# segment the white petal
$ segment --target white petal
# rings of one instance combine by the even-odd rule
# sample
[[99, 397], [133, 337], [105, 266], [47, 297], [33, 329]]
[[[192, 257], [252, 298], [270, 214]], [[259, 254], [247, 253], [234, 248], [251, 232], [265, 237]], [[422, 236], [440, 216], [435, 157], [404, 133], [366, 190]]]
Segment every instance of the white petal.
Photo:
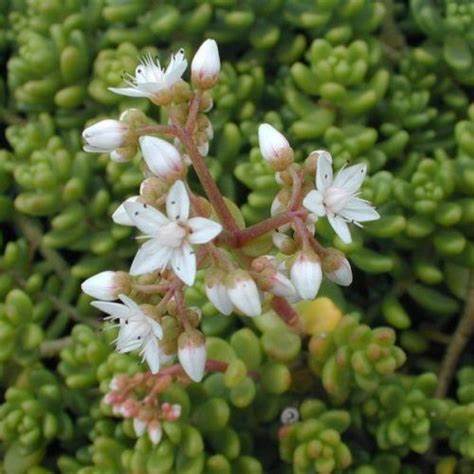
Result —
[[179, 348], [178, 353], [178, 358], [181, 365], [188, 376], [195, 382], [200, 382], [204, 377], [207, 354], [205, 345], [194, 346], [190, 345], [187, 345], [183, 348]]
[[166, 209], [168, 217], [173, 220], [187, 220], [189, 215], [189, 211], [190, 203], [188, 194], [185, 186], [183, 181], [179, 180], [174, 183], [169, 192], [167, 197], [166, 204]]
[[230, 299], [235, 307], [244, 314], [250, 317], [260, 316], [262, 310], [260, 296], [258, 289], [253, 279], [249, 277], [243, 278], [238, 277], [233, 285], [229, 286], [227, 290]]
[[331, 272], [327, 273], [326, 276], [332, 281], [339, 285], [344, 286], [348, 286], [352, 283], [353, 279], [352, 272], [350, 264], [347, 259], [344, 258], [341, 263], [340, 266]]
[[322, 192], [330, 186], [331, 186], [333, 179], [332, 163], [331, 162], [326, 154], [321, 154], [317, 161], [316, 184], [317, 190]]
[[216, 308], [219, 312], [225, 315], [230, 315], [233, 310], [233, 306], [231, 301], [227, 293], [227, 290], [224, 284], [220, 283], [216, 283], [211, 287], [205, 285], [205, 291], [207, 296], [210, 301]]
[[172, 254], [172, 248], [161, 246], [161, 244], [154, 239], [151, 239], [140, 247], [133, 261], [130, 269], [130, 273], [132, 276], [145, 274], [156, 270], [161, 271], [167, 266]]
[[133, 421], [133, 425], [136, 436], [138, 437], [142, 436], [145, 432], [146, 431], [147, 423], [144, 421], [138, 418], [134, 418]]
[[129, 319], [127, 323], [121, 325], [120, 330], [118, 336], [116, 340], [116, 350], [120, 353], [125, 353], [137, 350], [143, 346], [143, 335], [142, 325], [136, 320]]
[[134, 202], [138, 201], [141, 196], [132, 196], [123, 202], [115, 211], [112, 215], [112, 220], [117, 224], [130, 226], [134, 226], [134, 222], [130, 218], [124, 206], [125, 203]]
[[222, 230], [222, 226], [218, 223], [212, 220], [200, 217], [195, 217], [188, 220], [188, 225], [192, 231], [188, 237], [189, 242], [193, 244], [201, 244], [206, 243], [210, 241], [216, 237]]
[[83, 131], [82, 136], [86, 143], [93, 148], [102, 149], [111, 151], [122, 146], [128, 129], [127, 125], [117, 120], [107, 119], [106, 120], [102, 120], [88, 127]]
[[154, 445], [155, 445], [159, 444], [162, 438], [162, 428], [159, 422], [153, 422], [148, 425], [148, 434], [151, 441]]
[[291, 297], [295, 295], [296, 291], [294, 286], [290, 280], [284, 275], [280, 272], [277, 272], [275, 276], [271, 278], [272, 288], [271, 286], [271, 291], [274, 295], [282, 297]]
[[194, 57], [191, 66], [192, 75], [197, 77], [202, 80], [211, 79], [218, 75], [221, 66], [218, 48], [216, 41], [212, 39], [207, 39], [201, 44]]
[[130, 317], [131, 313], [130, 314], [130, 309], [126, 306], [122, 304], [102, 301], [92, 301], [91, 305], [103, 312], [112, 316], [115, 318], [126, 320]]
[[366, 164], [357, 164], [346, 168], [339, 171], [334, 180], [333, 186], [343, 188], [351, 194], [357, 192], [361, 185], [365, 177], [367, 172], [367, 168]]
[[147, 97], [150, 95], [145, 92], [135, 87], [127, 87], [121, 88], [109, 87], [108, 89], [112, 92], [121, 95], [132, 97]]
[[308, 210], [321, 217], [326, 214], [326, 210], [323, 204], [323, 196], [321, 192], [317, 190], [312, 190], [304, 197], [303, 204]]
[[342, 217], [332, 215], [328, 215], [328, 219], [330, 224], [336, 233], [344, 243], [348, 244], [352, 242], [350, 232], [347, 224]]
[[158, 339], [162, 339], [163, 335], [162, 327], [161, 327], [160, 323], [159, 323], [152, 318], [148, 316], [144, 315], [145, 319], [151, 330], [154, 336]]
[[87, 279], [80, 285], [83, 292], [97, 299], [111, 301], [117, 299], [117, 290], [116, 273], [112, 271], [103, 271]]
[[267, 162], [271, 163], [277, 160], [284, 155], [291, 152], [291, 148], [288, 141], [282, 133], [269, 124], [263, 122], [258, 129], [258, 138], [260, 151], [262, 156]]
[[151, 172], [157, 176], [165, 180], [169, 177], [175, 175], [183, 169], [183, 165], [181, 157], [177, 149], [170, 143], [157, 137], [147, 136], [142, 136], [139, 140], [142, 153], [144, 159]]
[[315, 298], [319, 290], [322, 279], [322, 271], [320, 263], [311, 259], [307, 258], [304, 254], [300, 254], [292, 265], [290, 272], [292, 281], [298, 293], [302, 299], [311, 300]]
[[181, 78], [187, 67], [187, 61], [184, 55], [184, 50], [180, 49], [175, 55], [172, 55], [170, 62], [164, 74], [164, 76], [167, 87], [170, 87]]
[[110, 152], [110, 149], [97, 147], [98, 146], [93, 146], [85, 144], [83, 147], [83, 150], [90, 153], [106, 153]]
[[176, 274], [186, 285], [191, 286], [194, 284], [196, 273], [196, 258], [194, 252], [192, 248], [188, 243], [184, 242], [180, 248], [174, 250], [171, 260], [171, 265], [173, 270]]
[[347, 204], [339, 213], [343, 217], [348, 220], [358, 222], [364, 222], [376, 220], [380, 218], [379, 213], [368, 202], [358, 198], [352, 198]]
[[209, 149], [209, 142], [207, 141], [205, 142], [204, 142], [197, 147], [200, 154], [204, 157], [208, 155]]
[[156, 338], [153, 336], [147, 338], [147, 340], [143, 348], [142, 354], [148, 365], [152, 374], [158, 373], [160, 368], [160, 352], [158, 344]]
[[142, 314], [141, 310], [138, 304], [133, 300], [124, 294], [119, 294], [119, 299], [133, 312]]
[[138, 229], [146, 235], [153, 235], [157, 233], [161, 227], [169, 222], [166, 216], [152, 206], [139, 202], [124, 202], [124, 207], [130, 218]]

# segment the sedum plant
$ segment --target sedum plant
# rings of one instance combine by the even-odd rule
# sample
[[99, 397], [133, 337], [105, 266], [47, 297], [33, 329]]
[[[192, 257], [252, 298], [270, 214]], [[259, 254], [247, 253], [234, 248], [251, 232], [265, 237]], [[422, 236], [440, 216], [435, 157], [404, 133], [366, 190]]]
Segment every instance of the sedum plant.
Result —
[[474, 471], [472, 366], [473, 300], [473, 203], [472, 8], [466, 0], [356, 0], [174, 0], [84, 0], [0, 0], [0, 61], [6, 73], [0, 81], [0, 224], [0, 472], [8, 474], [301, 473], [470, 473]]
[[[91, 304], [108, 315], [107, 319], [118, 321], [117, 350], [122, 353], [138, 350], [153, 374], [159, 374], [161, 366], [169, 364], [176, 356], [185, 373], [195, 382], [201, 381], [206, 370], [214, 370], [214, 361], [206, 359], [205, 337], [200, 329], [201, 310], [186, 305], [184, 288], [194, 286], [197, 271], [204, 272], [205, 292], [212, 304], [225, 316], [234, 312], [252, 318], [271, 308], [294, 330], [299, 331], [299, 316], [292, 303], [316, 298], [324, 273], [328, 279], [344, 286], [350, 285], [352, 278], [350, 265], [342, 252], [322, 246], [314, 235], [314, 222], [319, 218], [327, 218], [335, 233], [347, 244], [351, 242], [349, 224], [377, 220], [380, 216], [371, 204], [356, 196], [368, 170], [364, 164], [349, 166], [333, 177], [331, 154], [323, 150], [312, 152], [301, 166], [294, 162], [294, 152], [286, 138], [270, 124], [259, 125], [258, 136], [261, 156], [273, 170], [280, 189], [272, 203], [270, 217], [245, 229], [239, 209], [222, 195], [205, 162], [213, 129], [206, 113], [212, 106], [210, 90], [217, 83], [220, 70], [220, 60], [216, 41], [209, 39], [196, 52], [191, 65], [191, 84], [182, 79], [188, 64], [182, 50], [172, 56], [166, 69], [150, 56], [145, 56], [132, 75], [125, 77], [127, 87], [109, 88], [116, 94], [146, 98], [166, 111], [168, 124], [153, 123], [141, 112], [133, 110], [124, 111], [119, 120], [105, 119], [86, 128], [83, 133], [85, 151], [110, 154], [112, 160], [120, 162], [129, 160], [139, 148], [144, 162], [145, 179], [140, 186], [140, 194], [127, 199], [113, 214], [114, 223], [136, 227], [145, 241], [138, 250], [128, 272], [103, 271], [82, 283], [83, 292], [99, 299]], [[191, 167], [195, 172], [204, 195], [192, 190], [186, 179]], [[158, 136], [173, 138], [173, 143]]]

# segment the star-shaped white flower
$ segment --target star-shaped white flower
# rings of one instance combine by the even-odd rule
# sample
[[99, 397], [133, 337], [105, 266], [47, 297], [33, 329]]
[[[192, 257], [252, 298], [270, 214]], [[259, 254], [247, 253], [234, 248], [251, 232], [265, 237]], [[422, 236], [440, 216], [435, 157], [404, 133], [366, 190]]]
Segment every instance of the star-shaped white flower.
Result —
[[360, 222], [378, 220], [380, 216], [373, 206], [367, 201], [357, 197], [359, 189], [366, 175], [367, 169], [366, 164], [357, 164], [340, 170], [334, 179], [330, 154], [322, 154], [317, 161], [316, 184], [316, 189], [309, 192], [304, 199], [303, 204], [308, 210], [321, 217], [326, 216], [333, 229], [343, 242], [351, 243], [351, 236], [347, 223], [351, 222], [360, 226]]
[[129, 352], [140, 349], [140, 353], [146, 361], [152, 373], [158, 373], [160, 366], [160, 350], [158, 342], [163, 336], [163, 332], [161, 326], [158, 322], [146, 315], [136, 303], [124, 294], [120, 294], [119, 298], [123, 304], [103, 301], [94, 301], [90, 304], [109, 315], [106, 319], [114, 320], [118, 320], [119, 332], [116, 342], [116, 348], [118, 352], [123, 353]]
[[169, 192], [166, 201], [166, 216], [158, 210], [148, 205], [138, 202], [124, 202], [124, 207], [134, 225], [150, 239], [139, 249], [131, 266], [130, 275], [140, 275], [157, 270], [161, 271], [170, 266], [175, 273], [185, 284], [190, 285], [194, 283], [196, 272], [196, 259], [192, 244], [203, 244], [212, 240], [222, 231], [222, 227], [219, 223], [203, 217], [195, 217], [189, 218], [190, 204], [189, 197], [183, 181], [176, 181]]
[[122, 95], [133, 97], [141, 97], [150, 98], [172, 87], [180, 79], [187, 67], [187, 62], [183, 50], [179, 50], [174, 56], [173, 54], [166, 70], [162, 68], [158, 60], [154, 60], [151, 54], [145, 56], [137, 67], [134, 76], [129, 75], [126, 81], [129, 87], [116, 88], [112, 87], [108, 89], [113, 92]]

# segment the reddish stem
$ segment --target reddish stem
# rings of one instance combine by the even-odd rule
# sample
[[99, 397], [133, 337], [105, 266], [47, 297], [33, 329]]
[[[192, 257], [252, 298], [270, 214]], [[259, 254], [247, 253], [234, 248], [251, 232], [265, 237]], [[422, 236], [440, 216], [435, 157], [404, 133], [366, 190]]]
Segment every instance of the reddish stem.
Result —
[[192, 133], [196, 124], [197, 115], [198, 115], [202, 92], [198, 90], [193, 97], [190, 104], [188, 116], [185, 127], [185, 129], [188, 133]]
[[135, 284], [134, 283], [133, 288], [141, 293], [149, 294], [162, 293], [167, 291], [169, 286], [168, 283], [164, 283], [166, 284]]
[[172, 136], [176, 136], [176, 127], [169, 125], [162, 125], [156, 124], [158, 125], [148, 125], [142, 126], [136, 129], [136, 132], [140, 135], [155, 134], [159, 134]]
[[292, 192], [289, 207], [289, 209], [294, 210], [298, 209], [301, 205], [302, 199], [303, 174], [302, 170], [296, 170], [291, 166], [290, 171], [293, 180], [292, 187]]
[[256, 224], [244, 229], [238, 231], [236, 238], [236, 246], [240, 247], [252, 240], [293, 221], [294, 218], [307, 211], [287, 211], [272, 217], [268, 218]]
[[234, 235], [239, 231], [237, 224], [234, 218], [226, 205], [222, 195], [210, 173], [201, 154], [200, 154], [194, 141], [188, 131], [182, 128], [176, 127], [176, 135], [186, 148], [200, 182], [204, 189], [209, 200], [213, 206], [224, 228], [230, 233]]
[[300, 332], [300, 320], [298, 312], [292, 306], [286, 299], [282, 297], [274, 296], [271, 303], [274, 310], [283, 320], [287, 325], [296, 330]]
[[324, 257], [327, 253], [326, 248], [321, 245], [316, 239], [309, 231], [303, 222], [300, 218], [296, 217], [294, 220], [294, 223], [296, 232], [301, 239], [303, 244], [303, 248], [308, 245], [312, 247], [312, 248], [320, 257]]

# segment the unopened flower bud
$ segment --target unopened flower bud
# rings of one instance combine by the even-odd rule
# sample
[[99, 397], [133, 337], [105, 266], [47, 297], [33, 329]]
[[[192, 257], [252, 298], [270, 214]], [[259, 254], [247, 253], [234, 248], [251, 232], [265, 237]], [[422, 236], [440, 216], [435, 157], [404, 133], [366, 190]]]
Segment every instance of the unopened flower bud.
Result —
[[196, 328], [199, 324], [202, 318], [202, 311], [197, 307], [196, 306], [192, 307], [186, 308], [185, 313], [186, 318], [190, 324], [191, 326]]
[[147, 427], [147, 423], [144, 421], [138, 418], [134, 418], [133, 421], [133, 426], [136, 436], [138, 437], [142, 436], [145, 432]]
[[301, 298], [307, 300], [311, 300], [315, 298], [318, 292], [322, 279], [322, 272], [320, 260], [318, 256], [312, 252], [308, 251], [300, 251], [297, 255], [291, 267], [290, 273], [292, 282]]
[[121, 113], [119, 118], [121, 122], [127, 124], [131, 129], [136, 128], [145, 125], [149, 120], [146, 115], [142, 110], [135, 108], [130, 108]]
[[83, 292], [91, 296], [100, 300], [111, 301], [117, 299], [119, 294], [126, 292], [129, 288], [128, 276], [125, 272], [103, 271], [89, 278], [82, 283], [81, 288]]
[[206, 296], [219, 312], [225, 315], [230, 315], [233, 310], [233, 305], [227, 292], [227, 289], [225, 285], [225, 273], [221, 270], [209, 270], [206, 275], [205, 282], [205, 288]]
[[294, 253], [296, 249], [296, 244], [294, 240], [288, 235], [281, 232], [272, 232], [272, 239], [273, 243], [283, 254], [290, 255]]
[[178, 339], [178, 358], [182, 367], [188, 376], [195, 382], [200, 382], [204, 376], [207, 353], [205, 343], [205, 337], [200, 331], [193, 329], [182, 333]]
[[162, 438], [162, 428], [160, 423], [156, 419], [148, 424], [147, 431], [148, 431], [148, 435], [151, 441], [154, 445], [158, 445], [160, 442]]
[[124, 204], [130, 202], [137, 202], [141, 196], [132, 196], [124, 201], [114, 212], [112, 215], [112, 220], [117, 224], [131, 226], [135, 225], [129, 216], [125, 209]]
[[205, 113], [209, 112], [212, 108], [213, 106], [213, 102], [212, 93], [209, 91], [204, 91], [201, 96], [200, 107], [199, 107], [201, 112]]
[[129, 128], [126, 124], [117, 120], [107, 119], [98, 122], [93, 125], [88, 127], [83, 131], [82, 136], [85, 142], [84, 150], [88, 152], [105, 153], [109, 153], [123, 146], [126, 142], [127, 135]]
[[144, 202], [150, 203], [154, 203], [168, 192], [170, 186], [166, 182], [159, 178], [155, 176], [150, 176], [144, 179], [140, 185], [140, 196], [143, 198]]
[[304, 163], [304, 168], [307, 173], [313, 176], [316, 174], [317, 164], [318, 161], [321, 156], [325, 156], [332, 164], [332, 158], [329, 152], [325, 150], [314, 150], [309, 154]]
[[114, 150], [110, 153], [110, 157], [112, 161], [119, 163], [123, 163], [131, 160], [135, 156], [137, 149], [136, 144], [132, 144], [132, 145], [121, 147]]
[[330, 280], [342, 286], [349, 286], [352, 282], [352, 270], [349, 262], [342, 252], [336, 249], [330, 248], [327, 252], [322, 261], [322, 265], [324, 273]]
[[290, 280], [278, 269], [278, 260], [272, 256], [262, 256], [253, 260], [251, 266], [255, 273], [255, 277], [260, 288], [264, 291], [268, 291], [277, 296], [286, 297], [292, 297], [296, 295], [296, 292], [294, 287]]
[[197, 148], [200, 154], [205, 157], [208, 154], [209, 150], [209, 142], [206, 140], [198, 143]]
[[[290, 199], [290, 194], [285, 188], [276, 195], [272, 202], [270, 210], [271, 216], [274, 216], [282, 213], [287, 210]], [[291, 228], [291, 224], [285, 224], [277, 229], [281, 232], [286, 232]]]
[[254, 317], [260, 315], [262, 310], [260, 295], [256, 284], [249, 274], [249, 273], [243, 270], [237, 270], [226, 278], [226, 285], [228, 294], [231, 301], [236, 308], [244, 314], [250, 317]]
[[166, 181], [173, 182], [183, 175], [184, 169], [184, 164], [178, 151], [173, 145], [166, 141], [156, 137], [148, 136], [142, 136], [139, 141], [143, 157], [150, 171], [160, 178]]
[[264, 123], [259, 126], [258, 133], [258, 137], [261, 155], [272, 167], [276, 171], [284, 171], [293, 161], [293, 150], [284, 136], [271, 125]]
[[270, 277], [270, 292], [277, 296], [288, 298], [294, 297], [296, 295], [296, 291], [294, 286], [290, 280], [281, 272], [277, 272]]
[[206, 39], [199, 48], [194, 57], [191, 66], [191, 75], [193, 84], [197, 87], [204, 89], [208, 89], [212, 87], [217, 83], [221, 66], [218, 48], [216, 41], [212, 39]]

